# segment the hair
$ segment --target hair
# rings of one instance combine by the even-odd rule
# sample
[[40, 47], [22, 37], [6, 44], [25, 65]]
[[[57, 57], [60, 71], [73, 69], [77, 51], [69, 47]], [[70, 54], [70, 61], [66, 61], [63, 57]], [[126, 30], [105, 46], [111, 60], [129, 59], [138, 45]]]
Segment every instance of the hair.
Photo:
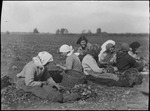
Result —
[[132, 49], [133, 52], [135, 52], [137, 48], [141, 47], [140, 46], [140, 43], [138, 41], [134, 41], [136, 42], [133, 42], [129, 45]]
[[88, 42], [87, 38], [83, 35], [77, 40], [76, 44], [80, 44], [81, 41], [85, 40], [87, 44]]
[[124, 42], [122, 44], [121, 42], [121, 47], [120, 51], [124, 53], [127, 53], [130, 49], [129, 44]]
[[93, 44], [92, 46], [91, 44], [88, 54], [92, 55], [93, 57], [97, 57], [100, 51], [100, 49], [99, 45], [95, 44]]

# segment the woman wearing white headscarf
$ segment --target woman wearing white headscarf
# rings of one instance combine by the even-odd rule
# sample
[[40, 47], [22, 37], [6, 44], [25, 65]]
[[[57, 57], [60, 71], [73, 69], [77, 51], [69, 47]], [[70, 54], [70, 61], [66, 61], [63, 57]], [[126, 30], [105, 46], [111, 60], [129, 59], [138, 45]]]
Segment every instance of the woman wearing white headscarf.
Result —
[[35, 95], [43, 99], [47, 99], [53, 101], [62, 101], [62, 97], [61, 93], [57, 90], [52, 87], [54, 86], [59, 89], [59, 85], [55, 83], [53, 79], [50, 76], [47, 70], [47, 67], [49, 63], [53, 61], [53, 56], [47, 52], [45, 51], [41, 52], [40, 51], [36, 57], [33, 57], [32, 61], [31, 61], [25, 65], [23, 69], [17, 76], [20, 79], [17, 82], [17, 86], [20, 90], [20, 88], [27, 92], [30, 92]]
[[113, 65], [115, 62], [116, 58], [115, 49], [114, 51], [115, 47], [115, 42], [113, 40], [109, 40], [105, 42], [101, 47], [102, 51], [101, 49], [99, 56], [98, 54], [99, 59], [99, 63], [100, 67], [104, 67], [104, 68], [108, 66], [109, 65]]
[[111, 44], [115, 46], [115, 41], [111, 40], [108, 40], [102, 44], [100, 54], [98, 55], [99, 59], [99, 62], [102, 55], [106, 50], [106, 46], [109, 44]]
[[55, 65], [58, 66], [64, 69], [64, 70], [69, 69], [71, 69], [77, 71], [82, 71], [82, 66], [81, 62], [79, 58], [75, 53], [74, 55], [74, 49], [72, 48], [73, 47], [65, 44], [63, 45], [59, 48], [59, 51], [61, 54], [66, 60], [65, 66], [63, 66], [59, 64]]

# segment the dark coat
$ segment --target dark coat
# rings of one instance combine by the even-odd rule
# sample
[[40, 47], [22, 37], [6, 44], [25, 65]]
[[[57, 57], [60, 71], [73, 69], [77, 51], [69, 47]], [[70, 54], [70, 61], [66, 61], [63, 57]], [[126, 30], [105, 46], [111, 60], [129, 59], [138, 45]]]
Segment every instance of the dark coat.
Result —
[[126, 52], [119, 51], [118, 53], [117, 51], [116, 60], [116, 66], [120, 72], [122, 72], [126, 70], [131, 68], [135, 68], [139, 71], [141, 71], [143, 69], [142, 66], [141, 66], [137, 63], [133, 57], [132, 57]]

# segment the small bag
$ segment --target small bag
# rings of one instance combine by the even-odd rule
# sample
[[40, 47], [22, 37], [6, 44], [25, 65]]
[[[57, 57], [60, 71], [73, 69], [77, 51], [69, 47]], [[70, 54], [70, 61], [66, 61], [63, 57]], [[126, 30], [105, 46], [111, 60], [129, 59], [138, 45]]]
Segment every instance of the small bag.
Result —
[[134, 68], [131, 68], [127, 70], [122, 73], [122, 76], [125, 77], [128, 81], [130, 86], [132, 86], [136, 84], [137, 85], [141, 84], [142, 82], [143, 77], [139, 72], [138, 70]]

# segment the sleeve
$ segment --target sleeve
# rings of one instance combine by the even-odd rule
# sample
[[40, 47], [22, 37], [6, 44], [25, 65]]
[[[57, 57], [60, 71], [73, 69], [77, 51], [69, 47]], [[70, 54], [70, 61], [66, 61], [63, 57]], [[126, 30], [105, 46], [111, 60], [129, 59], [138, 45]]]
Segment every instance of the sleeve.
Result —
[[47, 81], [49, 77], [50, 79], [51, 75], [50, 75], [47, 68], [45, 68], [43, 74], [41, 78], [41, 81]]
[[68, 57], [66, 59], [66, 68], [68, 69], [72, 69], [74, 60], [72, 59], [74, 58]]
[[21, 72], [16, 75], [19, 79], [20, 78], [23, 77], [24, 79], [24, 75], [22, 70]]
[[129, 58], [131, 66], [133, 67], [137, 67], [138, 65], [134, 58], [132, 57], [130, 57], [130, 60]]
[[53, 86], [57, 84], [56, 83], [51, 76], [50, 78], [48, 78], [47, 82], [48, 80], [49, 84]]
[[142, 71], [144, 67], [144, 65], [141, 65], [136, 62], [134, 58], [130, 57], [132, 58], [129, 60], [131, 60], [131, 64], [134, 69], [135, 67], [138, 71]]
[[100, 58], [100, 62], [103, 62], [104, 58], [105, 58], [106, 54], [102, 53], [104, 54], [101, 54]]
[[31, 87], [37, 86], [41, 86], [42, 84], [42, 82], [40, 81], [34, 81], [34, 76], [35, 78], [34, 74], [36, 73], [34, 68], [32, 67], [28, 67], [25, 72], [25, 84], [28, 86], [33, 86]]
[[137, 55], [130, 51], [128, 51], [128, 54], [135, 59], [137, 58]]
[[94, 72], [98, 72], [101, 73], [102, 71], [102, 69], [98, 67], [98, 66], [95, 60], [93, 59], [95, 58], [90, 57], [87, 62], [87, 64]]

